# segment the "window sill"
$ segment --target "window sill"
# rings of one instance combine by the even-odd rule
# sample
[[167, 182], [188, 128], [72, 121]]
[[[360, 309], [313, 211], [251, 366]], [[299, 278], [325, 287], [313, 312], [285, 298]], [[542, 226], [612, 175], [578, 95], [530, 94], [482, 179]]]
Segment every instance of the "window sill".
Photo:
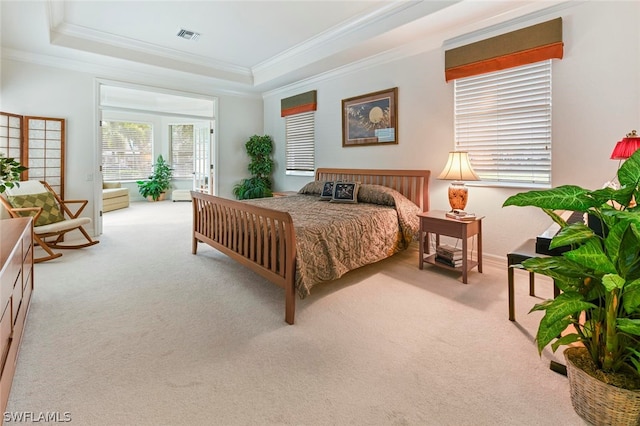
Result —
[[285, 175], [296, 176], [315, 176], [315, 172], [311, 171], [287, 171], [286, 170]]

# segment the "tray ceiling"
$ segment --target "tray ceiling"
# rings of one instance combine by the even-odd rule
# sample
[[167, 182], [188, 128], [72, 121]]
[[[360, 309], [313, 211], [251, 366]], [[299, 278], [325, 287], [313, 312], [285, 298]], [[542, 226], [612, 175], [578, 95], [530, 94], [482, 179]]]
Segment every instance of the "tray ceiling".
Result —
[[[33, 55], [45, 55], [52, 60], [62, 58], [114, 67], [134, 67], [177, 72], [181, 75], [209, 79], [235, 88], [261, 92], [350, 65], [394, 51], [403, 46], [414, 45], [419, 38], [439, 34], [431, 43], [440, 44], [446, 39], [474, 29], [479, 25], [489, 25], [498, 18], [525, 13], [560, 2], [508, 1], [343, 1], [280, 1], [266, 0], [244, 1], [70, 1], [63, 0], [20, 1], [3, 0], [0, 4], [2, 19], [2, 50]], [[200, 34], [194, 41], [177, 36], [181, 30]]]

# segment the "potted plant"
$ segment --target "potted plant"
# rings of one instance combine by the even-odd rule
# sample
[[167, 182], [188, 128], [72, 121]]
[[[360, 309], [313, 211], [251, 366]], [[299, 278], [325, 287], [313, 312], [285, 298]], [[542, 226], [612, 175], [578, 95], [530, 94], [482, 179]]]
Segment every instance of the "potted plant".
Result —
[[168, 164], [161, 155], [159, 155], [156, 162], [153, 166], [153, 173], [150, 175], [148, 180], [139, 180], [137, 183], [139, 189], [139, 193], [150, 201], [161, 201], [165, 199], [167, 190], [171, 187], [172, 171]]
[[[589, 190], [570, 185], [544, 190], [520, 193], [508, 198], [502, 206], [532, 206], [540, 208], [562, 227], [551, 241], [550, 249], [567, 246], [571, 249], [558, 256], [532, 258], [523, 262], [523, 267], [529, 271], [550, 276], [562, 292], [558, 297], [535, 305], [531, 311], [544, 311], [536, 336], [539, 353], [548, 345], [555, 351], [562, 345], [571, 345], [564, 352], [574, 408], [581, 417], [595, 424], [638, 424], [640, 420], [640, 208], [634, 201], [640, 199], [640, 149], [621, 165], [617, 173], [620, 187]], [[589, 226], [583, 223], [567, 224], [555, 210], [569, 210], [587, 213]]]
[[20, 165], [18, 161], [13, 158], [8, 158], [4, 156], [4, 154], [0, 153], [0, 193], [4, 193], [8, 189], [15, 187], [19, 187], [20, 174], [28, 168]]
[[272, 192], [271, 175], [273, 167], [273, 161], [270, 156], [273, 149], [273, 142], [271, 137], [267, 135], [253, 135], [245, 144], [246, 150], [251, 159], [247, 169], [253, 176], [243, 180], [234, 186], [233, 192], [237, 199], [247, 199], [267, 197], [273, 196]]

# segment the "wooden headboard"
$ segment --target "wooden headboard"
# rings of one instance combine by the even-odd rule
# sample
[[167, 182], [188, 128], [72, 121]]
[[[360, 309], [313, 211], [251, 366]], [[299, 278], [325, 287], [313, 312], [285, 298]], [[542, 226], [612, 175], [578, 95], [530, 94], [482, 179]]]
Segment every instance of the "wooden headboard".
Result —
[[348, 181], [359, 182], [365, 184], [375, 184], [389, 187], [399, 192], [412, 201], [424, 211], [429, 211], [429, 186], [430, 170], [387, 170], [365, 169], [320, 168], [317, 168], [315, 176], [315, 180], [324, 181]]

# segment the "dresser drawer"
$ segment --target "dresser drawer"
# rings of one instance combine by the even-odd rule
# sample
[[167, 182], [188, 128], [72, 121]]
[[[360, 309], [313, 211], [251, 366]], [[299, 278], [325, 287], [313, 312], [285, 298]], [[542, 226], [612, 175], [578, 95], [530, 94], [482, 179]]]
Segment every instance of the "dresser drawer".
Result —
[[[20, 274], [22, 266], [22, 255], [17, 256], [12, 256], [5, 265], [5, 269], [0, 277], [0, 307], [4, 307], [13, 293], [15, 285]], [[20, 282], [20, 286], [22, 286], [22, 282]]]
[[31, 246], [24, 246], [27, 250], [27, 254], [25, 257], [24, 263], [22, 268], [23, 282], [23, 293], [25, 292], [27, 287], [33, 287], [32, 283], [33, 281], [32, 277], [33, 269], [33, 255], [32, 257], [33, 247]]
[[4, 311], [0, 320], [0, 374], [1, 376], [3, 371], [6, 363], [7, 356], [9, 352], [11, 340], [12, 326], [11, 304], [9, 304]]
[[13, 324], [15, 324], [21, 306], [23, 289], [22, 282], [22, 275], [20, 275], [14, 289], [11, 302], [12, 310], [12, 314]]
[[22, 243], [23, 257], [26, 262], [26, 257], [28, 252], [32, 245], [32, 237], [30, 232], [25, 232], [22, 239]]

